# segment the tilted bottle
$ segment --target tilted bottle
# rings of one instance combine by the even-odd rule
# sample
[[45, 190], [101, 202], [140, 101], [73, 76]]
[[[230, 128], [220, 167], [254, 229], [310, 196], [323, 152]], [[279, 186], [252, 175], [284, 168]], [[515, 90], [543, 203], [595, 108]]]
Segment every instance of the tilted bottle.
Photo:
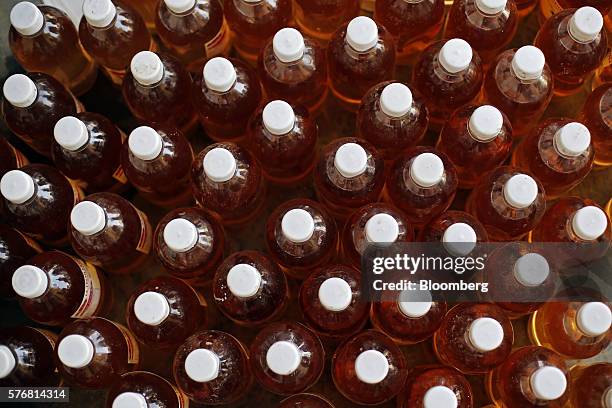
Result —
[[189, 402], [188, 397], [169, 381], [153, 373], [145, 371], [135, 371], [121, 375], [120, 379], [110, 387], [106, 395], [106, 403], [105, 408], [181, 408], [189, 406]]
[[26, 263], [31, 258], [42, 251], [39, 245], [32, 239], [27, 237], [16, 229], [10, 227], [6, 225], [0, 225], [0, 297], [5, 298], [11, 298], [15, 296], [11, 281], [14, 271]]
[[612, 407], [612, 364], [609, 362], [601, 362], [588, 365], [583, 363], [579, 363], [571, 368], [569, 372], [569, 381], [570, 395], [569, 404], [586, 408], [608, 408]]
[[594, 165], [598, 167], [607, 167], [612, 165], [612, 140], [609, 136], [612, 132], [612, 84], [608, 83], [602, 85], [589, 94], [579, 115], [579, 121], [586, 125], [590, 132], [591, 136], [591, 141], [595, 150]]
[[421, 369], [415, 369], [413, 373], [409, 374], [406, 387], [398, 396], [398, 408], [473, 408], [475, 401], [475, 397], [468, 379], [453, 369], [446, 367], [424, 367]]

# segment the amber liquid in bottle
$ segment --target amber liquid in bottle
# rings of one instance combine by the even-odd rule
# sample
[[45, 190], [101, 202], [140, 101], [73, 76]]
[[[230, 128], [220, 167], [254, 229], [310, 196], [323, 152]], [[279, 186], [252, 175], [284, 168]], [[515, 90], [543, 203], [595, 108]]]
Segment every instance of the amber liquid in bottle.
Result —
[[300, 30], [309, 36], [324, 44], [329, 41], [335, 30], [344, 23], [355, 17], [359, 14], [359, 0], [296, 0], [294, 3], [294, 13], [295, 21]]
[[142, 17], [148, 29], [153, 33], [156, 29], [155, 19], [157, 12], [158, 0], [122, 0], [127, 4], [135, 9], [140, 16]]
[[427, 223], [422, 228], [418, 236], [417, 241], [422, 242], [441, 242], [447, 256], [468, 256], [476, 248], [479, 243], [484, 243], [488, 241], [488, 235], [484, 227], [476, 218], [469, 214], [461, 211], [450, 210], [444, 212]]
[[587, 126], [590, 132], [592, 144], [595, 150], [594, 165], [597, 167], [607, 167], [612, 165], [612, 138], [608, 135], [612, 134], [612, 83], [607, 83], [595, 89], [588, 97], [579, 116], [579, 120]]
[[9, 143], [4, 135], [0, 135], [0, 177], [10, 170], [15, 170], [20, 168], [30, 163], [29, 162], [28, 159], [24, 156], [22, 152], [17, 149], [11, 144]]
[[422, 408], [431, 407], [446, 408], [450, 407], [463, 408], [472, 408], [475, 401], [475, 397], [468, 379], [453, 369], [445, 367], [434, 367], [428, 368], [418, 369], [408, 376], [407, 382], [408, 386], [398, 395], [398, 408]]
[[612, 364], [609, 362], [602, 362], [589, 365], [579, 364], [571, 368], [569, 372], [569, 379], [570, 397], [569, 402], [570, 406], [579, 406], [585, 408], [608, 408], [612, 399]]
[[188, 398], [169, 381], [153, 373], [144, 371], [136, 371], [128, 373], [122, 375], [119, 381], [112, 385], [106, 395], [106, 408], [111, 408], [122, 403], [128, 406], [132, 406], [129, 404], [142, 404], [140, 406], [148, 408], [181, 408], [189, 406]]
[[42, 251], [38, 244], [33, 240], [25, 236], [17, 230], [6, 225], [0, 225], [0, 297], [5, 298], [11, 298], [16, 295], [12, 287], [11, 280], [15, 270], [26, 263], [31, 258]]
[[322, 397], [314, 394], [300, 393], [286, 398], [279, 402], [278, 408], [293, 408], [297, 407], [312, 408], [334, 408], [333, 404]]
[[557, 14], [565, 9], [576, 8], [589, 5], [598, 9], [602, 15], [606, 16], [607, 13], [611, 10], [610, 6], [606, 0], [594, 0], [590, 1], [580, 0], [544, 0], [540, 2], [537, 17], [541, 27], [544, 23], [544, 22], [554, 15]]

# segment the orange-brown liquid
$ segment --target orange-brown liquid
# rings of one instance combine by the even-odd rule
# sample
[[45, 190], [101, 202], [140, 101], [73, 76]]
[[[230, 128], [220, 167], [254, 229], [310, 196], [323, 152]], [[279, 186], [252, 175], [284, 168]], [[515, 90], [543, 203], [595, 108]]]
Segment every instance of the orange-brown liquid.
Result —
[[518, 14], [521, 21], [532, 12], [539, 2], [536, 0], [517, 0], [515, 1], [517, 8]]
[[591, 140], [595, 150], [594, 165], [600, 167], [607, 167], [612, 165], [612, 137], [609, 136], [612, 134], [612, 81], [595, 89], [588, 97], [579, 116], [579, 120], [588, 127], [591, 135]]
[[328, 401], [322, 397], [314, 394], [301, 393], [289, 397], [283, 400], [279, 403], [278, 408], [293, 408], [297, 407], [304, 408], [334, 408], [334, 406]]
[[22, 153], [9, 143], [4, 135], [0, 135], [0, 177], [4, 175], [7, 171], [18, 169], [30, 163], [27, 158]]
[[469, 214], [461, 211], [450, 210], [443, 213], [424, 225], [419, 234], [418, 239], [419, 242], [442, 242], [444, 234], [447, 228], [456, 223], [464, 223], [472, 227], [476, 235], [477, 242], [483, 243], [488, 241], [488, 235], [484, 227], [476, 218]]
[[295, 22], [301, 31], [323, 43], [328, 42], [335, 30], [344, 23], [358, 15], [359, 11], [359, 0], [296, 0], [294, 3], [294, 12]]
[[544, 22], [552, 16], [566, 9], [574, 8], [575, 9], [585, 6], [589, 6], [597, 8], [604, 17], [611, 8], [611, 6], [607, 0], [541, 0], [539, 3], [538, 15], [537, 16], [541, 26]]
[[36, 242], [26, 237], [16, 230], [5, 225], [0, 225], [0, 297], [5, 298], [11, 298], [16, 295], [12, 287], [11, 281], [14, 271], [25, 263], [36, 254], [41, 252], [41, 249]]
[[[592, 90], [601, 85], [608, 82], [612, 82], [612, 44], [609, 44], [607, 56], [605, 57], [604, 61], [597, 70], [596, 70], [591, 84]], [[611, 22], [608, 24], [612, 25], [612, 16], [611, 16], [605, 20]], [[610, 37], [612, 31], [611, 26], [608, 30], [608, 37]]]
[[120, 380], [113, 384], [106, 395], [106, 408], [112, 408], [113, 402], [116, 397], [123, 393], [136, 393], [142, 395], [150, 408], [182, 408], [187, 406], [187, 397], [167, 380], [155, 374], [144, 371], [137, 371], [128, 373], [122, 375]]
[[582, 364], [572, 367], [569, 373], [569, 387], [571, 391], [569, 403], [572, 406], [584, 408], [601, 408], [606, 406], [602, 403], [612, 388], [612, 364], [609, 362], [602, 362], [589, 365]]
[[427, 392], [432, 388], [438, 386], [446, 387], [452, 390], [457, 398], [457, 408], [472, 408], [474, 403], [475, 398], [469, 381], [462, 375], [453, 369], [444, 367], [416, 370], [407, 378], [407, 387], [398, 395], [398, 408], [424, 408], [424, 398]]
[[148, 29], [152, 31], [156, 30], [155, 20], [157, 12], [157, 7], [160, 2], [163, 2], [163, 0], [122, 0], [127, 4], [134, 8], [140, 15], [143, 19]]

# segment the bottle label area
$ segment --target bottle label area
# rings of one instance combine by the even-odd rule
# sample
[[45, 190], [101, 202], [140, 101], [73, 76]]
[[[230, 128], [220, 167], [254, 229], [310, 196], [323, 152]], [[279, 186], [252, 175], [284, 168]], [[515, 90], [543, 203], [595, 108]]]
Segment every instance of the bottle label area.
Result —
[[125, 339], [127, 348], [127, 355], [129, 364], [138, 364], [140, 358], [139, 347], [136, 339], [127, 328], [120, 324], [115, 322], [111, 322], [119, 329]]
[[550, 18], [551, 16], [560, 12], [564, 8], [556, 1], [558, 0], [542, 0], [540, 3], [540, 9], [543, 16], [546, 19]]
[[82, 273], [84, 281], [84, 295], [81, 303], [71, 317], [77, 319], [93, 316], [99, 307], [101, 299], [101, 283], [96, 269], [94, 266], [74, 257], [71, 257], [79, 267]]
[[140, 239], [136, 247], [136, 250], [142, 253], [147, 254], [149, 253], [151, 248], [152, 242], [152, 232], [150, 224], [146, 215], [142, 212], [134, 207], [139, 217], [141, 228], [141, 232]]
[[231, 45], [231, 34], [228, 28], [226, 21], [224, 20], [221, 28], [217, 34], [209, 41], [205, 43], [205, 47], [206, 57], [210, 58], [221, 55], [228, 55]]

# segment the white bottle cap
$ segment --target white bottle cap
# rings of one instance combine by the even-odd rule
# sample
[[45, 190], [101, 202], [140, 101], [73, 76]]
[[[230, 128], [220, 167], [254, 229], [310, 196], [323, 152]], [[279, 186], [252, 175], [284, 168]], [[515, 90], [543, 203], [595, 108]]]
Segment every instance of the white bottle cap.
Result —
[[468, 333], [471, 344], [479, 351], [483, 353], [492, 351], [498, 348], [502, 344], [504, 337], [504, 331], [502, 325], [495, 319], [487, 317], [478, 318], [472, 322], [468, 330]]
[[423, 408], [458, 408], [458, 402], [456, 394], [449, 388], [445, 386], [435, 386], [426, 391], [423, 400]]
[[275, 100], [268, 103], [263, 109], [262, 116], [264, 126], [272, 135], [283, 135], [289, 133], [295, 126], [296, 117], [293, 108], [287, 102], [280, 100]]
[[266, 354], [266, 362], [271, 371], [279, 375], [290, 375], [296, 371], [300, 365], [302, 356], [300, 350], [293, 342], [287, 341], [278, 341], [271, 345]]
[[351, 20], [348, 25], [346, 31], [346, 40], [353, 49], [358, 52], [365, 52], [375, 47], [379, 40], [378, 27], [374, 20], [365, 16], [358, 16]]
[[196, 0], [164, 0], [165, 4], [168, 9], [174, 13], [179, 14], [184, 13], [192, 9], [196, 5]]
[[62, 364], [68, 367], [76, 369], [85, 367], [92, 361], [94, 354], [94, 347], [91, 341], [86, 337], [81, 335], [73, 334], [65, 337], [61, 340], [58, 346], [58, 357]]
[[598, 36], [602, 29], [604, 21], [600, 12], [595, 7], [585, 6], [587, 7], [582, 7], [576, 10], [570, 20], [568, 26], [569, 31], [572, 37], [577, 41], [585, 43], [593, 41]]
[[197, 227], [191, 222], [182, 218], [175, 218], [166, 224], [163, 233], [163, 238], [166, 245], [172, 250], [176, 252], [186, 252], [193, 248], [197, 243], [199, 239], [199, 233]]
[[476, 245], [477, 239], [476, 233], [470, 225], [465, 223], [454, 223], [445, 229], [442, 239], [443, 246], [450, 254], [456, 256], [465, 256], [472, 252], [472, 251]]
[[284, 237], [294, 243], [302, 243], [308, 241], [312, 236], [315, 230], [315, 223], [311, 214], [305, 210], [300, 208], [287, 211], [282, 218], [281, 223], [281, 229]]
[[476, 0], [475, 3], [477, 8], [483, 13], [489, 15], [493, 15], [497, 14], [501, 12], [505, 9], [507, 2], [506, 0]]
[[549, 264], [543, 256], [537, 253], [527, 253], [516, 260], [513, 269], [514, 276], [517, 281], [524, 286], [531, 287], [535, 287], [540, 285], [546, 281], [550, 273], [550, 269]]
[[4, 82], [3, 89], [4, 98], [12, 105], [16, 107], [25, 108], [33, 104], [36, 99], [38, 94], [36, 85], [28, 76], [21, 74], [13, 74]]
[[130, 70], [135, 80], [143, 86], [148, 86], [156, 84], [161, 81], [164, 75], [164, 65], [160, 58], [156, 53], [149, 51], [139, 51], [132, 59], [130, 65]]
[[501, 131], [503, 126], [503, 117], [501, 112], [493, 106], [489, 105], [483, 105], [474, 110], [469, 120], [468, 127], [471, 135], [478, 140], [483, 142], [487, 142], [497, 137]]
[[471, 47], [467, 41], [458, 38], [454, 38], [447, 41], [442, 47], [439, 53], [439, 61], [443, 68], [450, 73], [458, 73], [468, 68], [472, 60], [473, 52]]
[[71, 225], [80, 233], [84, 235], [93, 235], [103, 230], [106, 225], [106, 214], [103, 208], [94, 202], [88, 201], [82, 201], [75, 205], [72, 210], [70, 216]]
[[387, 115], [394, 118], [398, 118], [407, 114], [410, 110], [413, 103], [413, 96], [411, 90], [404, 84], [396, 82], [385, 86], [380, 97], [380, 102], [381, 110]]
[[147, 161], [148, 160], [152, 160], [158, 157], [162, 151], [163, 147], [163, 142], [162, 138], [156, 130], [148, 126], [140, 126], [131, 132], [128, 139], [128, 146], [131, 153], [139, 159]]
[[365, 224], [365, 233], [367, 241], [373, 243], [393, 243], [398, 239], [399, 233], [399, 226], [397, 220], [391, 215], [384, 213], [379, 213], [371, 217]]
[[355, 361], [355, 373], [358, 379], [367, 384], [377, 384], [383, 381], [387, 377], [389, 370], [389, 363], [384, 354], [377, 350], [370, 349], [372, 350], [367, 350], [360, 353]]
[[406, 316], [410, 318], [419, 318], [425, 316], [430, 310], [433, 304], [431, 292], [427, 290], [403, 290], [398, 297], [398, 305], [401, 312]]
[[216, 57], [209, 60], [205, 65], [203, 71], [203, 77], [207, 88], [217, 92], [226, 92], [230, 90], [237, 80], [237, 74], [234, 66], [228, 59], [220, 57]]
[[560, 153], [565, 156], [574, 157], [581, 155], [589, 148], [591, 140], [590, 132], [587, 127], [580, 123], [576, 122], [572, 122], [565, 125], [555, 133], [554, 140], [555, 146]]
[[537, 399], [547, 401], [552, 401], [558, 399], [565, 393], [567, 385], [567, 380], [564, 373], [559, 368], [551, 366], [546, 366], [538, 368], [531, 376], [530, 379], [531, 388]]
[[528, 45], [520, 48], [516, 51], [511, 62], [514, 73], [519, 78], [525, 80], [532, 80], [541, 77], [545, 64], [545, 57], [541, 50], [534, 46]]
[[345, 143], [339, 147], [335, 154], [334, 163], [335, 167], [341, 175], [347, 178], [354, 178], [364, 173], [367, 168], [368, 155], [364, 148], [360, 145], [356, 143]]
[[20, 170], [11, 170], [4, 174], [4, 175], [0, 181], [0, 192], [4, 198], [14, 204], [20, 204], [24, 203], [33, 197], [35, 193], [35, 187], [33, 178], [28, 174]]
[[212, 381], [218, 377], [220, 369], [220, 359], [213, 351], [206, 349], [200, 348], [190, 352], [186, 358], [184, 366], [186, 374], [194, 381], [202, 383]]
[[590, 337], [596, 337], [606, 333], [612, 324], [612, 313], [607, 305], [602, 302], [589, 302], [582, 305], [579, 309], [577, 315], [577, 324], [579, 329], [585, 334]]
[[580, 209], [575, 212], [572, 221], [572, 228], [575, 234], [583, 240], [588, 241], [596, 240], [605, 233], [608, 223], [607, 215], [599, 208], [595, 206], [587, 206]]
[[148, 404], [145, 398], [142, 394], [134, 392], [124, 392], [116, 396], [112, 403], [112, 408], [147, 408]]
[[150, 291], [143, 293], [137, 297], [134, 303], [134, 314], [139, 321], [147, 325], [154, 326], [160, 325], [170, 314], [170, 307], [167, 298], [163, 295], [157, 292]]
[[15, 357], [12, 352], [8, 347], [4, 345], [0, 345], [0, 379], [6, 378], [14, 369], [16, 365], [16, 361]]
[[436, 154], [427, 152], [426, 153], [422, 153], [413, 159], [410, 169], [410, 175], [413, 181], [418, 185], [425, 188], [428, 188], [436, 185], [442, 181], [444, 174], [444, 165], [441, 159]]
[[233, 178], [237, 168], [237, 164], [236, 160], [230, 151], [224, 148], [216, 147], [207, 152], [203, 160], [203, 166], [205, 175], [213, 181], [219, 183], [228, 181]]
[[112, 22], [116, 15], [116, 8], [111, 0], [85, 0], [83, 4], [83, 14], [88, 24], [94, 27], [102, 28], [107, 26]]
[[293, 28], [282, 28], [274, 35], [272, 43], [274, 55], [282, 62], [287, 63], [297, 61], [302, 58], [305, 48], [305, 43], [302, 34], [297, 30]]
[[25, 36], [35, 35], [37, 32], [41, 30], [44, 24], [44, 18], [42, 13], [38, 7], [32, 3], [25, 1], [16, 4], [12, 9], [10, 13], [10, 22], [17, 32]]
[[83, 121], [73, 116], [66, 116], [57, 121], [54, 127], [54, 140], [64, 149], [70, 151], [77, 151], [87, 143], [89, 139], [89, 133], [87, 127]]
[[516, 174], [509, 179], [505, 184], [503, 190], [504, 196], [506, 200], [512, 207], [520, 209], [528, 207], [536, 200], [538, 192], [538, 187], [536, 181], [531, 177], [525, 174]]
[[32, 265], [23, 265], [15, 270], [12, 277], [12, 286], [17, 295], [25, 298], [32, 299], [39, 297], [45, 293], [49, 285], [47, 274], [41, 269]]
[[230, 269], [226, 278], [227, 285], [231, 293], [238, 298], [250, 298], [257, 294], [262, 284], [262, 277], [259, 271], [251, 265], [247, 264], [237, 264]]
[[603, 398], [604, 402], [604, 408], [612, 408], [612, 388], [609, 388], [605, 394]]
[[350, 285], [343, 279], [337, 277], [333, 277], [325, 280], [319, 287], [318, 294], [319, 301], [324, 308], [330, 311], [337, 312], [341, 312], [348, 308], [352, 300], [352, 291]]

